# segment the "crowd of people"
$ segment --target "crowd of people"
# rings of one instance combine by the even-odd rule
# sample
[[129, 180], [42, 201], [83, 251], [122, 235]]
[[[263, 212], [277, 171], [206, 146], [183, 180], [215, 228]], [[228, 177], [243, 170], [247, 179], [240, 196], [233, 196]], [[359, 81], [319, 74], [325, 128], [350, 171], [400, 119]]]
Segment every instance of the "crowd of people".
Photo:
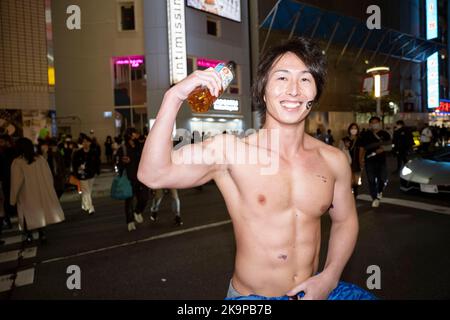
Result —
[[[92, 199], [92, 194], [95, 177], [100, 174], [101, 158], [101, 148], [92, 131], [90, 135], [81, 133], [75, 142], [70, 135], [62, 135], [57, 139], [47, 137], [40, 137], [36, 146], [28, 139], [22, 138], [15, 141], [7, 134], [0, 135], [0, 234], [2, 228], [11, 228], [11, 217], [18, 214], [20, 227], [25, 233], [25, 241], [32, 242], [31, 231], [38, 230], [41, 241], [46, 242], [44, 226], [64, 220], [64, 214], [58, 201], [66, 190], [70, 187], [70, 183], [77, 184], [81, 195], [81, 209], [89, 215], [95, 214], [95, 209]], [[345, 136], [336, 144], [331, 129], [327, 130], [324, 135], [319, 127], [313, 137], [331, 145], [335, 145], [346, 154], [352, 173], [352, 190], [355, 198], [362, 183], [361, 176], [364, 169], [373, 207], [378, 207], [388, 180], [388, 170], [386, 162], [386, 154], [391, 151], [397, 159], [397, 165], [393, 173], [397, 174], [413, 152], [427, 153], [436, 146], [446, 146], [448, 139], [448, 131], [445, 127], [425, 126], [420, 130], [407, 127], [402, 120], [397, 121], [393, 133], [382, 129], [381, 118], [374, 116], [369, 121], [369, 128], [361, 130], [357, 123], [350, 123]], [[183, 225], [180, 200], [177, 189], [163, 189], [151, 190], [138, 180], [137, 172], [146, 136], [142, 135], [134, 128], [128, 128], [122, 137], [107, 137], [104, 143], [104, 153], [107, 165], [115, 168], [119, 175], [126, 174], [131, 184], [133, 196], [125, 200], [124, 209], [128, 231], [136, 231], [136, 225], [144, 222], [143, 214], [153, 193], [150, 209], [150, 220], [156, 222], [164, 195], [169, 194], [171, 199], [175, 225], [179, 226]], [[182, 135], [175, 139], [173, 145], [175, 149], [187, 144], [200, 142], [210, 137], [209, 133], [195, 131], [190, 138], [184, 139]], [[419, 136], [420, 145], [415, 149], [414, 135]], [[40, 208], [42, 212], [28, 210], [29, 206]], [[225, 133], [241, 136], [239, 131], [228, 132]]]

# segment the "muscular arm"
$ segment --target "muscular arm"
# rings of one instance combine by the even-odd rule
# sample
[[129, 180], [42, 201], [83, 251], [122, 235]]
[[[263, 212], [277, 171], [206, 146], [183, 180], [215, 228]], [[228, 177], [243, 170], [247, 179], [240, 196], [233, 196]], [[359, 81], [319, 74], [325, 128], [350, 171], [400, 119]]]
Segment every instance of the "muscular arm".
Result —
[[333, 200], [333, 207], [330, 211], [330, 215], [332, 222], [329, 242], [327, 259], [323, 273], [327, 275], [337, 284], [342, 272], [352, 253], [356, 243], [359, 228], [355, 202], [351, 190], [351, 170], [345, 158], [345, 155], [339, 152], [333, 164], [336, 175]]
[[172, 130], [178, 112], [182, 105], [183, 100], [187, 98], [188, 94], [199, 85], [206, 85], [212, 93], [218, 94], [220, 87], [220, 79], [214, 70], [196, 72], [169, 90], [165, 95], [154, 125], [149, 134], [144, 146], [138, 172], [138, 179], [143, 183], [151, 188], [186, 188], [200, 185], [210, 180], [215, 172], [221, 167], [218, 163], [221, 156], [221, 136], [206, 142], [185, 146], [175, 151], [172, 148]]

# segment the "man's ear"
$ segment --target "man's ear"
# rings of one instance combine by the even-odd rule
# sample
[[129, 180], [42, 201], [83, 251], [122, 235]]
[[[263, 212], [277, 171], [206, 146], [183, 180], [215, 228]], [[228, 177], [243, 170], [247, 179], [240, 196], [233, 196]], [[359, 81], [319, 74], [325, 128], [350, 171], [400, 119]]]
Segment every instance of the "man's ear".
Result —
[[266, 96], [264, 95], [263, 97], [264, 103], [268, 103], [266, 101]]

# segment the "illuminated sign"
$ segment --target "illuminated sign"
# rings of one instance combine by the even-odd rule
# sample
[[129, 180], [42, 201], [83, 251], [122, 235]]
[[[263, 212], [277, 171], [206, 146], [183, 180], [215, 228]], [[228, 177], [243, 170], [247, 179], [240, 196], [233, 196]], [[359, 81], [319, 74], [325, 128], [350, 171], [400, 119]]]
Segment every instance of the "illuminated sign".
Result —
[[212, 67], [212, 68], [216, 67], [219, 63], [226, 63], [226, 61], [216, 60], [207, 59], [203, 58], [197, 58], [197, 66], [200, 67], [204, 68], [208, 68]]
[[184, 0], [167, 0], [168, 29], [169, 55], [170, 84], [175, 84], [184, 79], [187, 75], [187, 66], [186, 43], [185, 20], [185, 15]]
[[433, 108], [437, 108], [439, 105], [439, 72], [438, 51], [427, 58], [427, 95], [428, 99], [427, 102], [427, 106], [429, 109]]
[[241, 22], [241, 13], [240, 0], [187, 0], [187, 6], [203, 11], [220, 16], [226, 18], [239, 22]]
[[440, 102], [439, 106], [436, 110], [437, 112], [444, 113], [450, 113], [450, 100], [445, 100], [441, 99]]
[[104, 114], [104, 118], [112, 118], [112, 112], [110, 111], [106, 111], [102, 114]]
[[52, 86], [56, 85], [55, 84], [55, 69], [52, 67], [48, 67], [48, 84]]
[[115, 64], [120, 65], [131, 64], [131, 66], [136, 68], [140, 66], [140, 65], [144, 63], [144, 58], [140, 56], [136, 57], [135, 56], [131, 56], [129, 57], [121, 57], [115, 58]]
[[426, 39], [428, 40], [433, 39], [438, 37], [438, 21], [437, 4], [437, 0], [426, 0]]
[[239, 111], [239, 102], [238, 100], [228, 99], [218, 99], [214, 102], [213, 107], [213, 109], [219, 111], [226, 111], [235, 112]]

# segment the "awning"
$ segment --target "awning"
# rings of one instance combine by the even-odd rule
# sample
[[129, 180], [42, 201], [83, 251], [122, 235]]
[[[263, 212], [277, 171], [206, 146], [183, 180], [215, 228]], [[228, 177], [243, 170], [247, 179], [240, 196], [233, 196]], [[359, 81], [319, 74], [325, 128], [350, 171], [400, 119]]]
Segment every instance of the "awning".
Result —
[[294, 35], [303, 36], [320, 40], [327, 44], [325, 51], [332, 45], [338, 45], [343, 47], [337, 62], [337, 64], [348, 49], [352, 48], [358, 52], [354, 59], [355, 63], [364, 50], [372, 52], [369, 62], [374, 60], [377, 55], [385, 55], [385, 62], [390, 57], [418, 63], [424, 62], [428, 56], [445, 47], [441, 43], [430, 41], [391, 29], [386, 28], [369, 30], [366, 25], [366, 21], [362, 21], [355, 18], [341, 15], [315, 7], [293, 0], [279, 0], [261, 24], [260, 28], [269, 29], [263, 45], [263, 52], [267, 44], [271, 30], [288, 31], [290, 38]]

